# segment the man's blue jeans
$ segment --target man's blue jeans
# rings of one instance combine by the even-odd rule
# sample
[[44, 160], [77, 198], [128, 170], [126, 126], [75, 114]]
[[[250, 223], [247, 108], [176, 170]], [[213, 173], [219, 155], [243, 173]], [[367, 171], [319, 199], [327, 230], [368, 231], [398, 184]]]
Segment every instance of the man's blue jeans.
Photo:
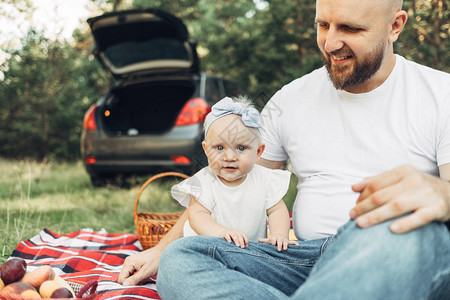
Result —
[[223, 239], [202, 236], [179, 239], [168, 246], [161, 257], [157, 283], [158, 292], [162, 299], [259, 299], [334, 299], [396, 299], [450, 299], [450, 234], [444, 224], [435, 222], [406, 234], [397, 235], [390, 232], [388, 222], [364, 229], [357, 227], [354, 221], [350, 221], [339, 230], [337, 235], [330, 238], [299, 242], [299, 246], [289, 246], [288, 251], [278, 252], [273, 245], [254, 242], [244, 249], [239, 248]]

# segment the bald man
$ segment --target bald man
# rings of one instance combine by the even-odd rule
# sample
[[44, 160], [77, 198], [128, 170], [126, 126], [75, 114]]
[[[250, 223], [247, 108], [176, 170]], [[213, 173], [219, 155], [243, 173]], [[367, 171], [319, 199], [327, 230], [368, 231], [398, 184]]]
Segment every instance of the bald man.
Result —
[[401, 0], [318, 0], [316, 6], [317, 41], [325, 66], [286, 85], [272, 97], [262, 112], [262, 138], [266, 147], [259, 164], [271, 168], [281, 168], [288, 158], [299, 181], [293, 212], [294, 229], [300, 245], [289, 247], [287, 251], [278, 252], [275, 246], [265, 243], [252, 242], [244, 250], [219, 238], [201, 236], [179, 239], [168, 246], [159, 260], [163, 248], [181, 235], [178, 228], [156, 248], [129, 258], [123, 267], [120, 282], [135, 283], [156, 271], [154, 266], [159, 264], [157, 287], [162, 299], [346, 299], [443, 299], [450, 294], [450, 236], [444, 224], [450, 217], [450, 75], [413, 63], [394, 53], [393, 46], [408, 19]]

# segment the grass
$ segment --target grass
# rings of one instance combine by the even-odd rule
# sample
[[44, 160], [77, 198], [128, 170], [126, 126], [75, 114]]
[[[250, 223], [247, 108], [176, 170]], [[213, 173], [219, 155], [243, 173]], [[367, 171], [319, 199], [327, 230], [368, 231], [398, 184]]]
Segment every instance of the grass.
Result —
[[[141, 186], [148, 177], [135, 177], [128, 180], [126, 189], [113, 186], [108, 186], [104, 188], [93, 188], [81, 162], [67, 163], [38, 163], [30, 161], [13, 161], [0, 159], [0, 264], [6, 260], [21, 241], [32, 237], [39, 233], [42, 229], [47, 228], [60, 234], [64, 234], [84, 228], [91, 228], [98, 231], [104, 228], [109, 232], [118, 233], [135, 233], [133, 210], [136, 197]], [[138, 211], [165, 212], [179, 211], [183, 209], [170, 197], [170, 188], [173, 184], [181, 179], [159, 180], [149, 185], [143, 192], [139, 201]], [[291, 209], [295, 193], [296, 180], [291, 180], [291, 187], [285, 198], [289, 209]]]

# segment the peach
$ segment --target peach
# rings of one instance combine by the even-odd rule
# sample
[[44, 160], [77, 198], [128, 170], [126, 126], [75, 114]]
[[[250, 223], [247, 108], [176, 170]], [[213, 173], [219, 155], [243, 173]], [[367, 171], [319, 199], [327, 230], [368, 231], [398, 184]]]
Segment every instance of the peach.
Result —
[[22, 282], [18, 281], [20, 282], [15, 282], [7, 285], [3, 288], [2, 292], [7, 293], [21, 294], [25, 291], [29, 290], [36, 291], [34, 287], [31, 285], [25, 282]]
[[39, 294], [40, 294], [42, 298], [50, 298], [53, 292], [59, 288], [63, 287], [60, 283], [55, 280], [49, 280], [42, 283], [39, 288]]
[[25, 291], [24, 291], [20, 294], [21, 296], [26, 298], [37, 299], [41, 298], [40, 294], [35, 290], [27, 290]]
[[45, 265], [37, 268], [31, 272], [27, 272], [21, 280], [21, 281], [26, 282], [30, 284], [34, 287], [37, 288], [45, 281], [49, 280], [53, 280], [55, 276], [55, 272], [53, 270], [50, 266]]
[[27, 265], [25, 260], [21, 258], [15, 257], [9, 259], [5, 262], [3, 264], [1, 267], [1, 275], [0, 273], [1, 278], [6, 285], [18, 281], [22, 279], [26, 272]]
[[2, 291], [2, 290], [5, 286], [5, 285], [2, 279], [0, 277], [0, 291]]

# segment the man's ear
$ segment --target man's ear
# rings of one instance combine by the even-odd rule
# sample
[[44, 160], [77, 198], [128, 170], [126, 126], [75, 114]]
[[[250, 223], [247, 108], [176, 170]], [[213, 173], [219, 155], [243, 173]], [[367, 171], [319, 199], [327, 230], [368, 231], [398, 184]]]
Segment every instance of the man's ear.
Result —
[[257, 153], [257, 159], [260, 158], [260, 157], [264, 151], [265, 147], [265, 144], [261, 144], [258, 146]]
[[407, 21], [407, 15], [406, 11], [403, 10], [399, 10], [394, 16], [393, 20], [391, 24], [391, 29], [389, 35], [388, 42], [393, 43], [397, 40], [405, 25]]

